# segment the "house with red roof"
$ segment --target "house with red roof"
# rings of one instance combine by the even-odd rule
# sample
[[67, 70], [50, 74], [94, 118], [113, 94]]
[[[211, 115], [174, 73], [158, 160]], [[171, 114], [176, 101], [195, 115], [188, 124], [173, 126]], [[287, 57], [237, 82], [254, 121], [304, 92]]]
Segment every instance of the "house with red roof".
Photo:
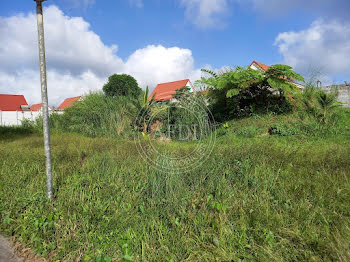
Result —
[[[42, 112], [42, 103], [38, 103], [40, 104], [34, 104], [30, 106], [30, 110], [33, 112]], [[49, 112], [53, 110], [51, 109], [53, 108], [49, 107], [48, 106]]]
[[154, 101], [157, 102], [164, 102], [173, 100], [173, 96], [176, 92], [176, 90], [186, 87], [189, 88], [190, 92], [195, 92], [195, 90], [190, 80], [186, 79], [182, 80], [164, 83], [159, 83], [150, 95], [148, 99], [150, 100], [154, 95]]
[[[264, 64], [260, 62], [258, 62], [254, 60], [249, 67], [254, 70], [257, 70], [262, 72], [266, 72], [269, 68], [270, 66]], [[295, 82], [294, 79], [289, 79], [291, 83], [301, 89], [302, 89], [306, 88], [304, 86], [300, 84]], [[285, 75], [280, 77], [286, 79]]]
[[20, 125], [23, 119], [32, 117], [28, 104], [24, 96], [22, 95], [4, 94], [0, 94], [0, 125], [4, 125], [8, 126], [15, 125]]
[[33, 111], [41, 111], [42, 109], [42, 103], [38, 103], [40, 104], [34, 104], [30, 106], [30, 110]]
[[0, 94], [0, 111], [24, 111], [22, 110], [28, 111], [29, 109], [28, 104], [24, 96], [22, 95], [1, 94]]
[[62, 111], [69, 107], [71, 107], [73, 104], [81, 99], [81, 96], [77, 96], [77, 97], [66, 98], [58, 107], [57, 110]]
[[262, 72], [266, 72], [268, 70], [269, 66], [262, 63], [258, 62], [254, 60], [249, 67], [252, 69], [257, 70]]

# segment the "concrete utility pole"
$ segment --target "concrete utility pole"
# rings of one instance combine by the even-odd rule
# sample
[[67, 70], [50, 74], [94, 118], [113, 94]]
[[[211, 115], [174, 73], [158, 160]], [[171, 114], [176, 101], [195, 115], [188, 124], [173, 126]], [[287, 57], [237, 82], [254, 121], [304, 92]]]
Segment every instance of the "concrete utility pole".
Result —
[[40, 74], [41, 86], [42, 104], [43, 126], [44, 138], [45, 154], [46, 158], [47, 190], [47, 195], [50, 200], [52, 199], [52, 180], [51, 161], [50, 138], [49, 116], [48, 109], [47, 81], [46, 70], [45, 46], [44, 35], [43, 15], [42, 6], [42, 2], [47, 0], [34, 0], [38, 6], [36, 8], [37, 12], [37, 16], [38, 38], [39, 52]]

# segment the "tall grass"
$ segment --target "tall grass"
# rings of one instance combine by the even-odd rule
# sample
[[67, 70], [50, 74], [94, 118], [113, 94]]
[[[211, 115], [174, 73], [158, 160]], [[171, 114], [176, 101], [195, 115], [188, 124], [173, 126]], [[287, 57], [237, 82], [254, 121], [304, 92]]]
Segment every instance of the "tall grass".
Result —
[[31, 126], [0, 126], [0, 139], [6, 140], [9, 139], [13, 139], [34, 133], [35, 131], [33, 127]]
[[117, 137], [122, 136], [127, 137], [132, 135], [132, 123], [136, 117], [138, 110], [136, 106], [137, 102], [128, 97], [118, 96], [120, 97], [113, 97], [105, 96], [101, 91], [96, 93], [91, 93], [83, 97], [83, 100], [77, 102], [71, 107], [66, 109], [63, 115], [55, 115], [51, 116], [51, 125], [54, 130], [79, 133], [94, 137], [102, 136], [109, 137]]
[[[270, 116], [228, 122], [224, 134], [220, 136], [210, 158], [199, 168], [188, 173], [173, 174], [156, 170], [144, 163], [133, 142], [126, 140], [103, 138], [90, 138], [75, 134], [53, 134], [52, 146], [55, 200], [51, 204], [45, 197], [45, 171], [42, 138], [36, 134], [14, 140], [0, 140], [0, 231], [15, 238], [51, 261], [111, 261], [212, 261], [350, 261], [350, 165], [350, 136], [345, 133], [341, 135], [274, 135], [260, 137], [270, 126], [295, 121], [295, 116]], [[172, 142], [161, 145], [176, 153], [183, 154], [191, 152], [191, 144]], [[247, 136], [239, 133], [240, 129], [249, 126], [257, 135]]]

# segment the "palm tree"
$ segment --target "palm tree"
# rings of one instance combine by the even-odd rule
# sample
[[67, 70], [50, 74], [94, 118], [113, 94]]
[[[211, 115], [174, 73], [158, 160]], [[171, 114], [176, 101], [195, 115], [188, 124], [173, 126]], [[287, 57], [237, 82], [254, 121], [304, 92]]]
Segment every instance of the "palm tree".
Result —
[[154, 102], [155, 95], [152, 96], [151, 99], [148, 99], [149, 93], [149, 87], [147, 86], [145, 91], [144, 91], [140, 102], [139, 109], [139, 117], [143, 118], [138, 121], [142, 123], [143, 132], [146, 133], [147, 133], [148, 129], [148, 122], [147, 122], [150, 116], [151, 107]]
[[339, 102], [338, 103], [337, 98], [338, 94], [335, 92], [327, 93], [321, 90], [320, 90], [317, 95], [316, 98], [317, 103], [321, 110], [321, 119], [324, 124], [325, 122], [326, 124], [329, 113], [330, 113], [343, 104]]

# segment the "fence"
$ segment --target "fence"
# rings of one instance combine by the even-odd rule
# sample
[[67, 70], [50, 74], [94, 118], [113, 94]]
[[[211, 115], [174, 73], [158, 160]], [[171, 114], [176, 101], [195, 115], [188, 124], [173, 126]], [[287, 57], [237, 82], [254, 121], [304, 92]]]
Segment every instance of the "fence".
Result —
[[30, 120], [34, 120], [41, 115], [41, 112], [37, 111], [0, 111], [0, 126], [16, 126], [21, 125], [23, 120], [25, 119]]
[[342, 84], [344, 85], [339, 85], [325, 86], [321, 87], [321, 89], [327, 92], [329, 92], [334, 89], [336, 89], [338, 93], [338, 101], [342, 102], [345, 107], [350, 107], [350, 84]]

